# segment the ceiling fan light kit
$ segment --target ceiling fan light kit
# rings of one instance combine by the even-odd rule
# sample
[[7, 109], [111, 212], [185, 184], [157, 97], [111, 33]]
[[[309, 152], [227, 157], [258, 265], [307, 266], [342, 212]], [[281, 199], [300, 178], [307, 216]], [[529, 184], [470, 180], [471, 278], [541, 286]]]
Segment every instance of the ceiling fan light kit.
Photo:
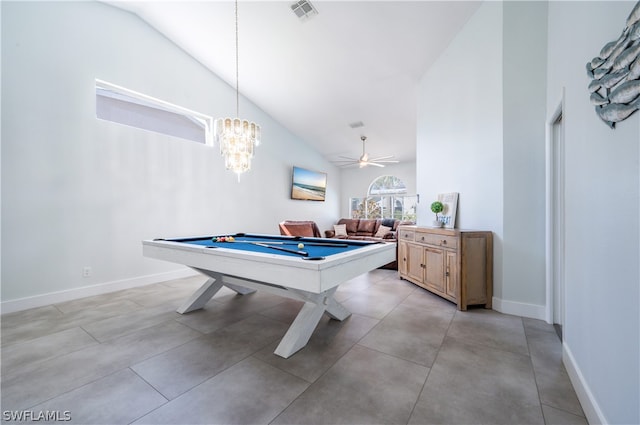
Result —
[[393, 155], [386, 156], [369, 159], [369, 155], [365, 150], [365, 142], [367, 138], [366, 136], [361, 136], [360, 138], [362, 141], [362, 154], [359, 159], [341, 156], [342, 160], [332, 161], [336, 163], [340, 163], [339, 166], [343, 167], [347, 167], [351, 166], [358, 165], [359, 168], [363, 168], [369, 166], [369, 165], [379, 167], [381, 168], [385, 166], [384, 164], [398, 163], [398, 160], [393, 160]]

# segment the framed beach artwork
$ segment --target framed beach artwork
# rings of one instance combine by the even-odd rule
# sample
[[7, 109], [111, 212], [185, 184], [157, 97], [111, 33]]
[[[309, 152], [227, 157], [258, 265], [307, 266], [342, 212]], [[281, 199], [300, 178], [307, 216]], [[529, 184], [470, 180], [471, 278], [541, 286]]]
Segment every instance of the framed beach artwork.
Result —
[[326, 173], [308, 170], [306, 169], [294, 166], [292, 173], [291, 199], [300, 200], [321, 201], [325, 200], [327, 176]]
[[450, 193], [444, 193], [438, 195], [438, 200], [443, 204], [444, 208], [440, 214], [439, 219], [443, 224], [445, 228], [455, 228], [456, 215], [458, 198], [458, 193], [454, 192]]

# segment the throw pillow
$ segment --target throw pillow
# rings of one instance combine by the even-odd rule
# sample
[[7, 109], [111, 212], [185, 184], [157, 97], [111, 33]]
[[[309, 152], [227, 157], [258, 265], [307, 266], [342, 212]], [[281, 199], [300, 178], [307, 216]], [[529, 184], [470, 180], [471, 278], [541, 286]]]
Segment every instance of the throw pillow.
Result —
[[385, 225], [380, 225], [378, 229], [378, 230], [374, 236], [378, 238], [383, 238], [388, 234], [391, 232], [391, 227], [383, 226]]
[[346, 237], [348, 236], [346, 230], [346, 224], [342, 224], [340, 225], [336, 225], [332, 226], [334, 227], [335, 236], [337, 237], [344, 236], [342, 237]]

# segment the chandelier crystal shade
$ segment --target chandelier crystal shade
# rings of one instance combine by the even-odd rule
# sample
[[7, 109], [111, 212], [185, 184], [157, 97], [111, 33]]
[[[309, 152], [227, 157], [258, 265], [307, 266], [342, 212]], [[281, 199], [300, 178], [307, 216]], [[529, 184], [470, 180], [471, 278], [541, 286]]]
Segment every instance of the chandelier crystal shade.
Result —
[[261, 136], [260, 126], [247, 120], [242, 120], [239, 118], [239, 104], [238, 39], [238, 1], [236, 0], [235, 7], [236, 79], [236, 118], [220, 118], [215, 120], [214, 125], [214, 137], [216, 142], [219, 143], [221, 155], [225, 157], [225, 168], [234, 172], [238, 175], [238, 179], [242, 173], [250, 170], [255, 147], [260, 144]]
[[251, 160], [254, 155], [254, 148], [260, 144], [261, 131], [260, 126], [252, 122], [246, 120], [226, 118], [220, 118], [215, 121], [214, 126], [214, 136], [217, 143], [219, 143], [221, 155], [225, 156], [225, 166], [227, 170], [231, 170], [237, 174], [240, 174], [250, 170], [251, 166]]

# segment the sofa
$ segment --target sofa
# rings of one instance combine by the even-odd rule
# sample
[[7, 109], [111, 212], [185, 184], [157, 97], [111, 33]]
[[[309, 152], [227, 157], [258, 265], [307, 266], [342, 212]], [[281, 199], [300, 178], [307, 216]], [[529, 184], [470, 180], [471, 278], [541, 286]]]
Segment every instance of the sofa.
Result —
[[[415, 224], [412, 222], [405, 222], [395, 219], [347, 219], [343, 218], [338, 221], [333, 230], [326, 230], [324, 235], [328, 238], [348, 239], [387, 242], [397, 243], [397, 229], [400, 224]], [[381, 267], [387, 269], [397, 270], [397, 261], [394, 261]]]
[[396, 234], [398, 225], [403, 222], [396, 219], [350, 219], [342, 218], [337, 223], [332, 230], [325, 230], [325, 237], [330, 238], [381, 241], [392, 242], [396, 242], [397, 238]]

